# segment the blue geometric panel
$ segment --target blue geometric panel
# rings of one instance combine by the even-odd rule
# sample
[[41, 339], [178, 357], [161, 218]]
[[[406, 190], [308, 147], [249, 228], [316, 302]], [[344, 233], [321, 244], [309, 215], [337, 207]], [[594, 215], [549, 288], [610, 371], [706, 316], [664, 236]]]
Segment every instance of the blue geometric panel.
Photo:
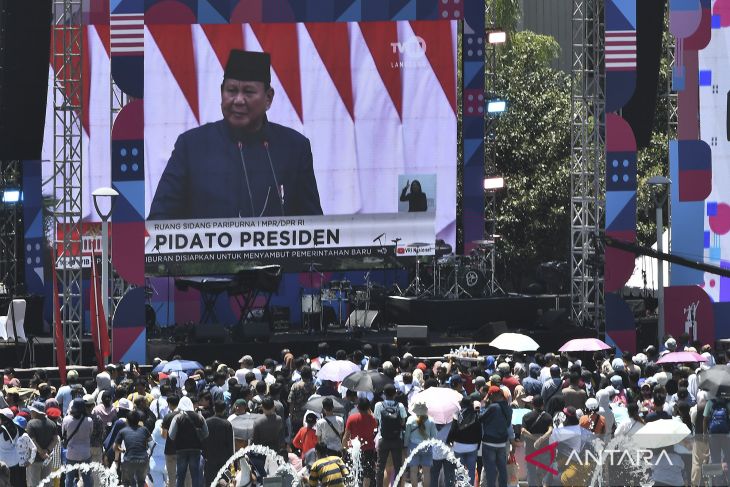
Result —
[[306, 22], [329, 22], [335, 19], [337, 19], [342, 12], [336, 13], [335, 0], [320, 0], [316, 1], [310, 1], [306, 2]]
[[226, 24], [230, 15], [230, 2], [217, 0], [198, 0], [198, 4], [197, 19], [200, 24]]
[[636, 152], [607, 152], [606, 177], [606, 188], [607, 192], [632, 190], [635, 191], [637, 186], [636, 175]]
[[636, 0], [609, 0], [605, 2], [605, 16], [606, 30], [632, 30], [636, 29]]
[[335, 19], [339, 21], [348, 22], [355, 22], [361, 20], [362, 6], [362, 0], [335, 0]]
[[112, 14], [133, 13], [140, 13], [144, 12], [144, 0], [111, 0], [110, 9]]
[[391, 13], [390, 18], [395, 21], [402, 20], [409, 20], [417, 18], [417, 4], [418, 0], [400, 0], [391, 4]]
[[139, 181], [144, 179], [143, 140], [126, 140], [124, 141], [112, 141], [112, 179], [115, 181]]
[[712, 71], [710, 70], [700, 70], [699, 75], [699, 86], [711, 86], [712, 84]]
[[635, 191], [613, 191], [606, 194], [606, 230], [633, 230], [635, 227], [636, 203], [636, 195]]
[[[128, 215], [124, 215], [124, 221], [134, 221], [143, 218], [144, 212], [145, 190], [144, 185], [144, 181], [120, 181], [118, 180], [113, 183], [114, 188], [120, 193], [119, 203], [125, 201], [131, 208], [132, 214]], [[115, 204], [115, 216], [122, 219], [122, 214], [117, 212], [118, 210]]]
[[706, 211], [706, 215], [709, 216], [713, 216], [717, 215], [718, 203], [716, 202], [709, 202], [709, 200], [706, 204], [707, 206]]
[[389, 18], [389, 0], [367, 0], [362, 5], [362, 21], [381, 21]]

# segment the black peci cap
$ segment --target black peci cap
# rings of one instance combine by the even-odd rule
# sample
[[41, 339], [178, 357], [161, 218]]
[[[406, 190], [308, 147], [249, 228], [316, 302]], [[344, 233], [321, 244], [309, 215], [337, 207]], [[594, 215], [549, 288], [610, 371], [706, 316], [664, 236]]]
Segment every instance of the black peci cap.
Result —
[[270, 54], [263, 52], [256, 52], [237, 50], [235, 49], [230, 51], [228, 60], [225, 68], [224, 77], [241, 81], [259, 81], [270, 85], [271, 79], [270, 67], [271, 63]]

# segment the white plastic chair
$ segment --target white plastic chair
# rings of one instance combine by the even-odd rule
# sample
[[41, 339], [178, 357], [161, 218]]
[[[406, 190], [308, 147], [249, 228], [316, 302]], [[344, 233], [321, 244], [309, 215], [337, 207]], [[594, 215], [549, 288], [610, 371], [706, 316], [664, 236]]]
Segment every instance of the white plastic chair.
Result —
[[14, 299], [11, 303], [9, 307], [7, 316], [0, 316], [0, 339], [7, 341], [15, 341], [17, 334], [17, 340], [20, 342], [27, 342], [24, 330], [24, 323], [26, 307], [26, 301], [23, 299]]

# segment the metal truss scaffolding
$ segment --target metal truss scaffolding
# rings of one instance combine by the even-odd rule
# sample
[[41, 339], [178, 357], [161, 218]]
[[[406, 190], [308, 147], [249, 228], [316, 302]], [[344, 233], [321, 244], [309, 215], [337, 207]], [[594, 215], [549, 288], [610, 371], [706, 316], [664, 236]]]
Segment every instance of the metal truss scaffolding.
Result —
[[[18, 160], [0, 161], [0, 294], [16, 295], [22, 292], [23, 281], [22, 252], [23, 233], [22, 218], [22, 199], [20, 198], [22, 185], [22, 163]], [[11, 195], [17, 195], [17, 199]]]
[[[485, 114], [485, 178], [492, 178], [500, 176], [496, 159], [496, 133], [499, 114], [489, 112], [488, 105], [490, 99], [498, 97], [494, 90], [496, 85], [498, 53], [497, 44], [489, 43], [488, 33], [485, 37], [485, 93], [488, 100], [484, 100]], [[485, 195], [484, 218], [485, 226], [483, 247], [486, 253], [482, 262], [485, 275], [488, 280], [488, 287], [490, 294], [504, 293], [496, 278], [497, 240], [497, 220], [498, 216], [497, 189], [485, 189]], [[487, 32], [498, 29], [502, 26], [495, 26], [495, 17], [494, 6], [485, 1], [485, 23]]]
[[55, 265], [59, 295], [61, 323], [63, 330], [66, 358], [68, 365], [82, 365], [82, 341], [83, 327], [81, 246], [82, 190], [82, 79], [82, 0], [54, 0], [53, 7], [52, 46], [52, 57], [55, 68], [53, 92], [54, 114], [54, 206], [53, 210], [54, 224], [53, 228], [56, 260]]
[[603, 262], [598, 244], [602, 224], [603, 208], [602, 197], [603, 193], [604, 151], [605, 143], [604, 48], [603, 0], [573, 0], [572, 31], [571, 166], [571, 317], [576, 324], [591, 327], [600, 332], [604, 323]]

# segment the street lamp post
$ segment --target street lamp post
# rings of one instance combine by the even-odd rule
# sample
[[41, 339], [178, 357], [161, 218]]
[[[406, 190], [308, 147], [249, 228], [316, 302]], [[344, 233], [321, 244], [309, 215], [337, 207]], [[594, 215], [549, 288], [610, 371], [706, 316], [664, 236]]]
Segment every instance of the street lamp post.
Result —
[[[104, 315], [107, 321], [107, 326], [110, 326], [109, 317], [109, 222], [116, 198], [119, 194], [115, 189], [107, 187], [97, 188], [92, 194], [94, 205], [97, 213], [101, 219], [102, 223], [102, 278], [101, 289], [103, 309]], [[108, 211], [104, 212], [100, 207], [100, 200], [103, 198], [109, 198]]]
[[[667, 197], [671, 183], [670, 179], [664, 176], [654, 176], [648, 180], [648, 184], [652, 185], [653, 189], [653, 195], [656, 211], [656, 221], [657, 251], [661, 253], [664, 251], [663, 246], [663, 206], [667, 201]], [[658, 302], [658, 342], [660, 345], [665, 335], [664, 304], [664, 260], [657, 260], [658, 277], [657, 284], [658, 288], [657, 292]], [[667, 191], [661, 192], [662, 186], [666, 187]]]

